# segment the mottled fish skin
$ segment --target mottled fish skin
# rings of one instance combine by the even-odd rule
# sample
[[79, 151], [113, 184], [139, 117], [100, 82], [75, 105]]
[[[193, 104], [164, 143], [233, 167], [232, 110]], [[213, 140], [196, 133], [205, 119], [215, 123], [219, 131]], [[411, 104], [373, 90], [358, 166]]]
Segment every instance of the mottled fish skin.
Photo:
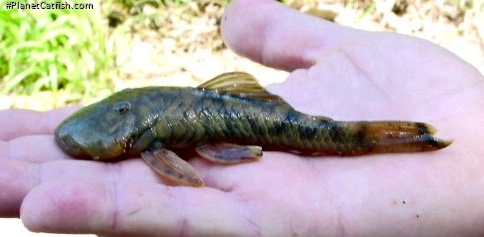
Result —
[[301, 153], [307, 155], [355, 155], [385, 152], [405, 152], [438, 150], [451, 143], [433, 137], [434, 129], [428, 124], [402, 121], [390, 121], [368, 122], [364, 121], [350, 122], [335, 121], [325, 117], [308, 115], [295, 110], [284, 102], [246, 97], [204, 88], [162, 87], [146, 87], [142, 88], [123, 90], [99, 102], [83, 108], [64, 121], [57, 129], [55, 135], [57, 143], [67, 153], [74, 156], [89, 156], [95, 159], [105, 159], [114, 158], [124, 154], [137, 154], [143, 151], [163, 147], [168, 149], [177, 148], [193, 148], [201, 144], [224, 142], [257, 145]]

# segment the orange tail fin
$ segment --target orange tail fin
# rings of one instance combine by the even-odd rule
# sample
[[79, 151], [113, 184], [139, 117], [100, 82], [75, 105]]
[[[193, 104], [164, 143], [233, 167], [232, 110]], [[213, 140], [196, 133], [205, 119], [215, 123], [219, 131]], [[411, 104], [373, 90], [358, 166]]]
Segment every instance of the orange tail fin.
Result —
[[364, 124], [362, 129], [373, 138], [374, 144], [370, 152], [378, 153], [397, 152], [410, 152], [431, 151], [441, 149], [450, 145], [453, 141], [439, 139], [433, 136], [436, 130], [435, 128], [428, 124], [416, 122], [396, 121], [382, 121], [380, 122], [368, 122]]

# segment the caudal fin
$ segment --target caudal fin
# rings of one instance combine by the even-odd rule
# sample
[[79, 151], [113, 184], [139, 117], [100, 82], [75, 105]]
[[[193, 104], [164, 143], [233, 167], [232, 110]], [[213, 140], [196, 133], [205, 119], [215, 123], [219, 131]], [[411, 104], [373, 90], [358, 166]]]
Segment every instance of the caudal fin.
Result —
[[435, 128], [428, 124], [416, 122], [396, 121], [382, 121], [380, 122], [368, 122], [364, 124], [363, 128], [366, 134], [372, 137], [374, 142], [370, 152], [378, 153], [397, 152], [412, 152], [431, 151], [441, 149], [446, 147], [452, 143], [452, 141], [440, 139], [433, 136], [436, 130]]

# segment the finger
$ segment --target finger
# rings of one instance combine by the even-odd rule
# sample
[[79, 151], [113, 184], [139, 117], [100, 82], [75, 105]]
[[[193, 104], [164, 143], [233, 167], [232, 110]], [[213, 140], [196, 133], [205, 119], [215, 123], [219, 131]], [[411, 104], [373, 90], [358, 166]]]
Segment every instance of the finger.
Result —
[[31, 136], [25, 136], [16, 138], [5, 142], [0, 140], [0, 160], [13, 160], [30, 162], [35, 163], [42, 163], [47, 161], [69, 159], [73, 159], [63, 152], [57, 145], [54, 140], [54, 136], [50, 135], [33, 135]]
[[213, 235], [222, 236], [229, 235], [244, 236], [256, 234], [254, 228], [248, 223], [247, 210], [234, 199], [227, 198], [225, 193], [213, 189], [203, 188], [172, 187], [160, 185], [151, 185], [129, 182], [118, 182], [111, 180], [99, 180], [101, 181], [59, 182], [41, 186], [34, 190], [26, 197], [21, 210], [21, 217], [27, 228], [33, 231], [73, 233], [88, 233], [142, 236], [159, 236], [161, 232], [165, 236], [180, 236], [185, 235], [205, 236]]
[[340, 26], [330, 22], [307, 15], [301, 13], [272, 0], [259, 1], [251, 0], [240, 0], [234, 2], [228, 6], [222, 20], [222, 36], [227, 45], [237, 53], [265, 65], [278, 68], [289, 71], [299, 68], [306, 68], [313, 65], [318, 55], [325, 51], [335, 48], [350, 36], [358, 31]]
[[1, 189], [0, 194], [0, 217], [19, 217], [19, 209], [23, 199], [30, 189], [36, 185], [38, 181], [38, 176], [33, 165], [27, 163], [21, 162], [1, 160], [0, 163], [0, 185]]
[[0, 111], [0, 128], [2, 128], [0, 135], [0, 140], [9, 140], [21, 136], [39, 134], [52, 134], [58, 124], [66, 117], [79, 108], [77, 107], [67, 107], [65, 108], [59, 109], [47, 112], [42, 112], [20, 109], [13, 109]]
[[41, 165], [37, 165], [13, 160], [0, 160], [0, 185], [1, 189], [0, 196], [0, 216], [5, 217], [9, 217], [18, 216], [21, 203], [25, 196], [38, 185], [47, 185], [53, 182], [57, 182], [60, 180], [74, 182], [105, 180], [109, 180], [117, 174], [119, 174], [118, 180], [126, 179], [132, 182], [147, 183], [158, 183], [159, 179], [140, 159], [132, 159], [116, 163], [107, 163], [91, 161], [75, 160], [67, 160], [47, 162]]

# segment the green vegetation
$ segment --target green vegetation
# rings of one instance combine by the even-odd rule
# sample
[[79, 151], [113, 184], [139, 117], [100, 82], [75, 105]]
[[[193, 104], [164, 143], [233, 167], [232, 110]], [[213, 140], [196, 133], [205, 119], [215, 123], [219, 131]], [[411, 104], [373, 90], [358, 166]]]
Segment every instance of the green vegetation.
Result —
[[[92, 10], [63, 10], [53, 9], [31, 10], [4, 9], [6, 0], [0, 0], [2, 8], [0, 15], [0, 94], [30, 94], [42, 91], [49, 91], [56, 92], [64, 90], [72, 94], [70, 99], [78, 100], [94, 88], [105, 87], [109, 84], [107, 76], [111, 62], [111, 58], [106, 46], [106, 33], [102, 17], [97, 6]], [[55, 100], [61, 104], [67, 102]]]
[[[113, 89], [112, 80], [119, 77], [115, 66], [116, 52], [123, 46], [117, 45], [117, 37], [129, 37], [134, 24], [153, 20], [164, 15], [155, 13], [143, 14], [142, 6], [147, 5], [157, 8], [182, 8], [189, 5], [206, 4], [210, 1], [180, 0], [110, 0], [98, 2], [100, 6], [95, 3], [94, 9], [88, 10], [53, 9], [31, 10], [5, 9], [6, 0], [0, 0], [0, 95], [29, 95], [41, 92], [52, 93], [54, 107], [91, 99], [99, 96], [96, 92], [103, 90], [105, 95]], [[230, 0], [218, 0], [217, 4], [226, 4]], [[76, 0], [72, 2], [85, 3], [90, 1]], [[189, 14], [194, 16], [192, 9], [187, 7]], [[119, 26], [123, 26], [118, 28], [108, 28]]]

